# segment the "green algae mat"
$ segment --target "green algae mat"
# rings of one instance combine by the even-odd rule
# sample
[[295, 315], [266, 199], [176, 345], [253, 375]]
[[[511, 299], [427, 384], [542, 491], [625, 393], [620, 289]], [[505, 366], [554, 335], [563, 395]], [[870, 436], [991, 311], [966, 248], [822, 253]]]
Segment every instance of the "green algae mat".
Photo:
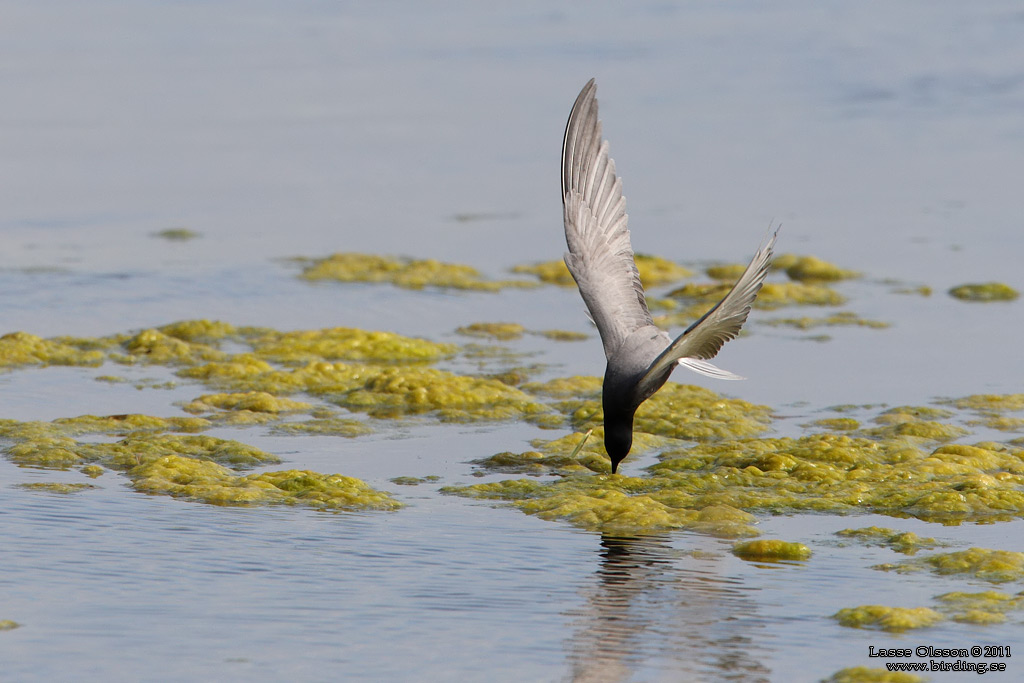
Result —
[[[400, 487], [429, 487], [444, 494], [512, 508], [537, 518], [607, 535], [632, 536], [686, 530], [728, 539], [734, 556], [757, 567], [814, 563], [817, 551], [793, 539], [761, 538], [758, 520], [772, 514], [886, 515], [895, 527], [855, 527], [837, 533], [836, 546], [885, 548], [906, 558], [871, 566], [872, 571], [931, 576], [960, 576], [992, 587], [973, 591], [937, 591], [924, 605], [851, 604], [828, 616], [842, 628], [898, 633], [954, 622], [983, 628], [1016, 619], [1024, 606], [1024, 591], [1004, 590], [1024, 581], [1024, 554], [991, 548], [947, 548], [944, 542], [896, 528], [904, 517], [944, 524], [991, 523], [1024, 517], [1024, 394], [978, 394], [940, 399], [918, 406], [837, 406], [818, 410], [815, 419], [795, 427], [773, 409], [688, 384], [669, 382], [636, 415], [634, 453], [620, 475], [611, 475], [604, 447], [600, 377], [563, 375], [515, 350], [516, 343], [533, 336], [558, 344], [593, 340], [594, 335], [564, 330], [533, 330], [513, 321], [480, 321], [459, 326], [439, 341], [347, 327], [306, 330], [237, 326], [225, 321], [189, 320], [97, 337], [41, 337], [18, 331], [0, 336], [0, 370], [10, 373], [60, 366], [78, 368], [100, 382], [133, 384], [139, 391], [194, 390], [161, 416], [136, 413], [66, 416], [47, 421], [0, 420], [0, 444], [8, 461], [32, 470], [64, 472], [61, 481], [34, 481], [17, 485], [40, 495], [89, 496], [99, 477], [116, 476], [132, 491], [218, 506], [300, 506], [329, 511], [396, 511], [406, 505]], [[243, 443], [253, 429], [271, 436], [359, 439], [419, 425], [482, 425], [520, 422], [538, 431], [529, 444], [503, 443], [465, 463], [465, 480], [393, 475], [391, 493], [347, 475], [289, 468], [286, 457]], [[302, 280], [418, 289], [431, 288], [493, 293], [574, 284], [561, 261], [517, 266], [511, 279], [490, 279], [471, 267], [433, 261], [340, 253], [321, 259], [296, 259]], [[751, 326], [752, 330], [786, 328], [797, 334], [831, 328], [858, 327], [884, 334], [891, 324], [842, 309], [849, 298], [836, 287], [862, 276], [811, 256], [781, 255], [756, 305], [765, 311]], [[743, 266], [722, 263], [704, 268], [705, 282], [690, 269], [657, 257], [637, 257], [643, 280], [666, 291], [649, 299], [662, 324], [688, 324], [726, 291]], [[963, 301], [1005, 305], [1017, 292], [993, 283], [954, 288], [948, 294]], [[833, 681], [920, 681], [911, 675], [857, 666], [836, 672]], [[121, 375], [147, 368], [158, 377], [131, 380]], [[930, 297], [930, 288], [900, 287], [896, 292]], [[829, 309], [812, 315], [776, 313], [779, 309]]]

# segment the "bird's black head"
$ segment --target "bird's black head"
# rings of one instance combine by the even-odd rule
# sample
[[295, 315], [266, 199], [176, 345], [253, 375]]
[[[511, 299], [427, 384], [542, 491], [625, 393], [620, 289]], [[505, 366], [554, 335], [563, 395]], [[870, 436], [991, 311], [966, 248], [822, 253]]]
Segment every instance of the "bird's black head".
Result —
[[632, 444], [633, 427], [632, 413], [625, 419], [609, 419], [606, 413], [605, 426], [605, 444], [606, 450], [611, 460], [611, 473], [616, 473], [618, 464], [628, 455]]

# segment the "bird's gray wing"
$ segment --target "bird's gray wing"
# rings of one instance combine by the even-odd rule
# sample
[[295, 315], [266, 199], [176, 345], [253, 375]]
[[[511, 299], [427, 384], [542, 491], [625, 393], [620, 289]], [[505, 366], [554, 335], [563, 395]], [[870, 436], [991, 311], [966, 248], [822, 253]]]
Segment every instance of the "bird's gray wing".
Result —
[[606, 355], [609, 359], [629, 334], [640, 327], [653, 324], [631, 248], [621, 179], [617, 177], [613, 160], [608, 156], [608, 143], [602, 140], [595, 83], [592, 78], [584, 87], [575, 102], [567, 123], [563, 145], [562, 168], [562, 185], [565, 233], [569, 251], [565, 255], [565, 262], [599, 331]]
[[722, 300], [672, 342], [651, 364], [640, 381], [640, 390], [648, 382], [656, 381], [670, 366], [677, 362], [696, 372], [721, 379], [743, 379], [738, 376], [718, 368], [706, 361], [715, 356], [724, 344], [737, 336], [749, 313], [768, 271], [778, 230], [773, 233], [761, 246], [739, 279]]

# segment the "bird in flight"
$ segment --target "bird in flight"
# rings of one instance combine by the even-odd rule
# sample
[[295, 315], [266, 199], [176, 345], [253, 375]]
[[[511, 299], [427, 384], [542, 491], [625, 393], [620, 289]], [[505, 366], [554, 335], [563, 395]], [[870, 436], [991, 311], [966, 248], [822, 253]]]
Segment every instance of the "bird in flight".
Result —
[[743, 379], [708, 362], [726, 342], [737, 336], [762, 285], [769, 266], [778, 229], [761, 246], [735, 285], [722, 299], [674, 340], [652, 322], [631, 246], [621, 182], [601, 133], [595, 83], [591, 78], [577, 97], [567, 122], [562, 151], [562, 193], [565, 231], [568, 251], [563, 258], [600, 333], [607, 361], [603, 385], [605, 444], [613, 474], [631, 449], [634, 415], [639, 406], [665, 384], [677, 364], [704, 375], [720, 379]]

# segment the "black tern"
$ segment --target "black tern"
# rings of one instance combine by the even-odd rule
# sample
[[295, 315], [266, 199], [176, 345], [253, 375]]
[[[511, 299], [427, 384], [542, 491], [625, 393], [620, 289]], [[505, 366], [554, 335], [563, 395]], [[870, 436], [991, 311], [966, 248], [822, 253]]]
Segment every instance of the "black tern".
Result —
[[632, 447], [634, 415], [639, 406], [665, 384], [677, 364], [701, 374], [720, 379], [743, 379], [708, 362], [726, 342], [737, 336], [765, 279], [778, 229], [763, 243], [735, 285], [720, 301], [674, 340], [653, 324], [631, 246], [621, 180], [617, 175], [599, 122], [595, 80], [589, 80], [576, 99], [567, 122], [562, 152], [562, 192], [565, 231], [568, 251], [563, 258], [600, 333], [607, 361], [603, 385], [605, 444], [613, 475]]

